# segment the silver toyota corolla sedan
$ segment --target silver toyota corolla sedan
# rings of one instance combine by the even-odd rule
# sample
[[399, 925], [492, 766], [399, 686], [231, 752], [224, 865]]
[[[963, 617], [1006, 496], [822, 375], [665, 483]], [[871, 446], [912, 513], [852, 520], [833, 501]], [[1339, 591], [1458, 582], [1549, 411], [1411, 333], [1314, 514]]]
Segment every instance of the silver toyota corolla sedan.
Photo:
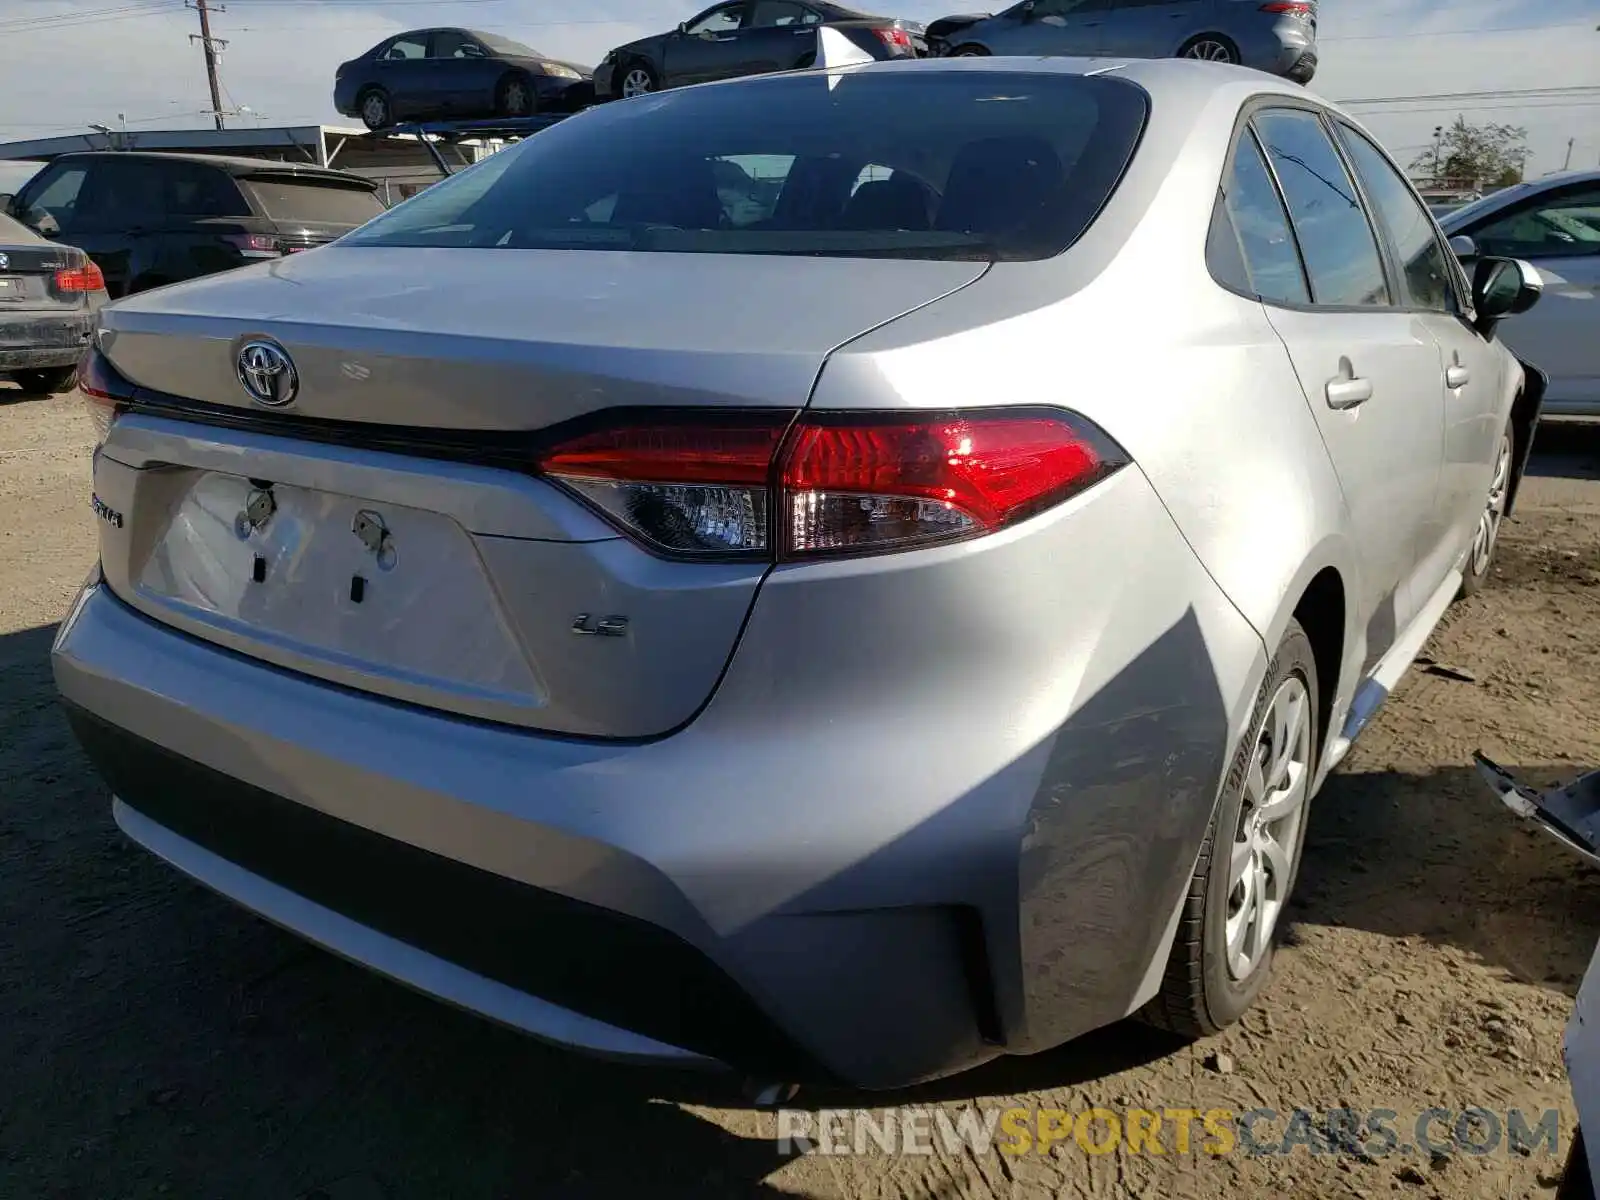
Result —
[[1233, 1023], [1264, 985], [1316, 788], [1399, 678], [1452, 598], [1484, 581], [1539, 407], [1540, 381], [1493, 340], [1494, 322], [1533, 303], [1538, 279], [1513, 260], [1484, 261], [1470, 284], [1416, 194], [1369, 135], [1297, 86], [1207, 62], [972, 59], [827, 69], [664, 92], [579, 115], [428, 190], [326, 249], [129, 298], [107, 309], [81, 388], [102, 429], [93, 478], [103, 561], [60, 627], [53, 667], [79, 737], [111, 786], [115, 819], [129, 837], [228, 898], [378, 972], [542, 1038], [621, 1059], [734, 1067], [755, 1081], [894, 1086], [1057, 1044], [1136, 1012], [1195, 1036]]

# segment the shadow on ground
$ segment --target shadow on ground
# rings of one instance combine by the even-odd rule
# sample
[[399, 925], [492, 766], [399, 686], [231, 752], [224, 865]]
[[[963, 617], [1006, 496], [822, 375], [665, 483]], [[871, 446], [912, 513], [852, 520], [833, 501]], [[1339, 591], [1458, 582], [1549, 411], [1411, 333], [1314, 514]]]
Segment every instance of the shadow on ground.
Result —
[[1600, 421], [1547, 421], [1541, 423], [1528, 468], [1528, 475], [1536, 477], [1600, 480]]
[[[1509, 811], [1468, 764], [1417, 775], [1390, 772], [1334, 774], [1316, 800], [1293, 905], [1296, 923], [1357, 928], [1392, 937], [1420, 937], [1436, 943], [1453, 945], [1517, 981], [1552, 986], [1574, 995], [1600, 934], [1600, 871]], [[1509, 766], [1524, 781], [1541, 788], [1567, 783], [1593, 768], [1567, 764]]]

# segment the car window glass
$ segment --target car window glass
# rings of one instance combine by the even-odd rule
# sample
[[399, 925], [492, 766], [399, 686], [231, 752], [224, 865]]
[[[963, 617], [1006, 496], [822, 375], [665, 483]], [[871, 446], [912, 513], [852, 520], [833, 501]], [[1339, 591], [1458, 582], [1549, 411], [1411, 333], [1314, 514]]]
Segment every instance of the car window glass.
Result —
[[1149, 109], [1146, 93], [1118, 78], [975, 70], [925, 73], [860, 73], [836, 82], [802, 73], [784, 74], [748, 87], [692, 88], [594, 109], [580, 121], [560, 123], [387, 213], [347, 238], [346, 244], [575, 249], [670, 253], [741, 253], [1025, 261], [1057, 255], [1073, 243], [1102, 210], [1134, 150]]
[[22, 214], [29, 225], [37, 228], [40, 216], [48, 216], [62, 232], [73, 227], [76, 207], [87, 173], [84, 167], [75, 166], [63, 168], [39, 181], [41, 185], [31, 189], [22, 207]]
[[723, 6], [708, 13], [687, 27], [686, 32], [691, 35], [730, 33], [738, 30], [743, 16], [744, 4], [740, 3]]
[[166, 215], [161, 165], [149, 160], [113, 156], [97, 160], [85, 187], [78, 215], [79, 226], [105, 231], [127, 232], [159, 225]]
[[1035, 20], [1046, 17], [1062, 17], [1090, 12], [1110, 10], [1114, 0], [1037, 0], [1031, 15]]
[[1318, 116], [1302, 109], [1272, 109], [1257, 114], [1253, 122], [1284, 195], [1310, 281], [1313, 302], [1319, 305], [1359, 307], [1384, 306], [1390, 302], [1386, 278], [1375, 234], [1362, 207], [1357, 192]]
[[170, 215], [206, 218], [250, 215], [250, 210], [232, 177], [225, 172], [190, 163], [163, 163], [162, 175], [165, 185], [164, 207]]
[[[1256, 140], [1247, 132], [1241, 139], [1231, 167], [1222, 185], [1219, 209], [1214, 221], [1208, 256], [1219, 281], [1270, 302], [1305, 304], [1310, 299], [1291, 227]], [[1236, 244], [1230, 247], [1223, 238], [1233, 238]], [[1235, 273], [1241, 269], [1245, 272], [1242, 282]]]
[[1471, 234], [1483, 255], [1524, 258], [1576, 257], [1600, 255], [1600, 186], [1567, 191], [1523, 207], [1503, 217], [1491, 220], [1473, 230]]
[[1116, 9], [1134, 9], [1159, 5], [1163, 6], [1174, 7], [1180, 4], [1197, 4], [1199, 0], [1116, 0]]
[[1399, 257], [1409, 301], [1413, 306], [1440, 311], [1454, 311], [1455, 300], [1449, 256], [1441, 241], [1435, 223], [1400, 174], [1378, 148], [1356, 130], [1341, 124], [1340, 132], [1370, 200]]
[[445, 30], [437, 32], [432, 36], [430, 58], [483, 58], [483, 52], [473, 41], [458, 31]]
[[387, 60], [408, 60], [425, 58], [427, 54], [426, 37], [420, 34], [404, 35], [395, 39], [381, 57]]
[[820, 23], [820, 14], [793, 0], [758, 0], [753, 6], [748, 24], [752, 28], [785, 27]]

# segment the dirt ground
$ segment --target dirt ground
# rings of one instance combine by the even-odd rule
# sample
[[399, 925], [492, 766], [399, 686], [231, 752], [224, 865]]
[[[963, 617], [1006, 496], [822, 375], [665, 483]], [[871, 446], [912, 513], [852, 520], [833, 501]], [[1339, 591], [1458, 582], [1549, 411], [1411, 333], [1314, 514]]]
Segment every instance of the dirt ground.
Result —
[[[1070, 1140], [1049, 1156], [984, 1153], [790, 1157], [778, 1153], [775, 1115], [751, 1111], [719, 1080], [612, 1068], [558, 1052], [435, 1004], [308, 947], [202, 891], [121, 840], [107, 802], [55, 706], [46, 656], [55, 624], [93, 559], [86, 419], [69, 400], [29, 401], [0, 386], [0, 1196], [299, 1198], [614, 1196], [1019, 1197], [1076, 1196], [1531, 1197], [1552, 1195], [1562, 1162], [1544, 1148], [1473, 1155], [1229, 1154], [1129, 1152], [1088, 1155]], [[1494, 587], [1453, 611], [1427, 652], [1446, 672], [1414, 671], [1316, 803], [1293, 923], [1264, 1003], [1239, 1027], [1210, 1043], [1180, 1046], [1132, 1025], [1034, 1059], [1007, 1061], [904, 1097], [801, 1096], [806, 1107], [902, 1104], [1000, 1108], [1390, 1109], [1405, 1140], [1427, 1108], [1560, 1109], [1562, 1155], [1575, 1122], [1559, 1047], [1574, 993], [1600, 932], [1600, 876], [1515, 821], [1472, 776], [1475, 747], [1545, 783], [1600, 767], [1600, 427], [1548, 429], [1517, 521], [1508, 528]]]

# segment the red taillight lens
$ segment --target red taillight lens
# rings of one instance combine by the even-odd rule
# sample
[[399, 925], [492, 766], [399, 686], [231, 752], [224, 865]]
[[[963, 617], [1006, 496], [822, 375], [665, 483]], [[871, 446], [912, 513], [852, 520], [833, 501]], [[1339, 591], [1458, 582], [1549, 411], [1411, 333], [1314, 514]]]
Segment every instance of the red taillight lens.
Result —
[[885, 422], [881, 416], [869, 423], [838, 417], [801, 425], [786, 451], [781, 478], [784, 495], [785, 554], [794, 556], [888, 548], [993, 531], [1048, 507], [1102, 476], [1109, 464], [1106, 452], [1063, 415], [973, 415]]
[[56, 292], [64, 294], [85, 293], [104, 290], [105, 282], [101, 269], [91, 261], [84, 265], [57, 271], [54, 278], [54, 285]]
[[221, 239], [235, 247], [244, 258], [280, 258], [281, 250], [275, 238], [269, 235], [253, 234], [223, 234]]
[[77, 386], [96, 429], [96, 446], [105, 440], [124, 403], [132, 397], [135, 388], [130, 382], [117, 373], [96, 346], [91, 345], [85, 352], [78, 366]]
[[1262, 4], [1259, 11], [1270, 13], [1308, 17], [1314, 12], [1315, 5], [1304, 0], [1273, 0], [1273, 2]]
[[714, 417], [706, 421], [652, 422], [608, 427], [567, 440], [539, 460], [540, 470], [565, 484], [621, 526], [661, 550], [682, 555], [766, 554], [770, 543], [769, 480], [773, 458], [787, 423], [760, 414], [749, 417]]
[[913, 43], [909, 33], [902, 29], [894, 28], [878, 28], [873, 31], [883, 43], [893, 51], [904, 53], [910, 53], [913, 49]]
[[540, 469], [600, 510], [615, 524], [657, 549], [678, 556], [737, 555], [790, 559], [902, 549], [985, 534], [1035, 514], [1098, 481], [1127, 461], [1115, 444], [1081, 419], [1056, 410], [1032, 409], [907, 417], [903, 414], [808, 414], [785, 436], [784, 421], [764, 415], [689, 417], [680, 422], [617, 423], [564, 441], [538, 461]]

